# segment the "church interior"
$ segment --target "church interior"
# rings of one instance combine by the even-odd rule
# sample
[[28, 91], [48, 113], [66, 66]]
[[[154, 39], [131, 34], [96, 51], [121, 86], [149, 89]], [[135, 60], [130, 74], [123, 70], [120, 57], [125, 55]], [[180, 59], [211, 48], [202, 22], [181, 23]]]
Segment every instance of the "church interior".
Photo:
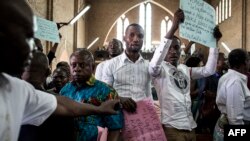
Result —
[[[62, 27], [59, 31], [62, 36], [56, 52], [56, 57], [52, 63], [52, 70], [59, 61], [68, 61], [69, 55], [78, 48], [87, 48], [95, 55], [97, 64], [104, 60], [107, 56], [106, 48], [108, 43], [112, 38], [116, 38], [122, 41], [124, 32], [126, 26], [132, 23], [141, 23], [144, 27], [146, 39], [142, 52], [145, 58], [150, 59], [152, 56], [153, 49], [159, 45], [161, 38], [165, 31], [167, 31], [171, 24], [174, 12], [178, 9], [180, 4], [178, 0], [132, 0], [128, 1], [124, 0], [76, 0], [72, 1], [64, 0], [27, 0], [28, 3], [31, 7], [35, 15], [42, 18], [58, 23], [64, 23], [69, 21], [83, 9], [89, 6], [89, 10], [73, 25], [67, 25]], [[226, 56], [230, 50], [237, 48], [242, 48], [249, 51], [250, 39], [250, 15], [249, 16], [250, 9], [249, 0], [204, 0], [215, 8], [216, 16], [216, 23], [219, 27], [223, 35], [218, 44], [218, 47]], [[200, 44], [195, 44], [190, 51], [192, 52], [196, 50], [203, 52], [205, 56], [208, 54], [208, 49]], [[48, 53], [53, 43], [41, 40], [46, 54]], [[181, 38], [183, 46], [187, 45], [188, 41], [187, 39]]]

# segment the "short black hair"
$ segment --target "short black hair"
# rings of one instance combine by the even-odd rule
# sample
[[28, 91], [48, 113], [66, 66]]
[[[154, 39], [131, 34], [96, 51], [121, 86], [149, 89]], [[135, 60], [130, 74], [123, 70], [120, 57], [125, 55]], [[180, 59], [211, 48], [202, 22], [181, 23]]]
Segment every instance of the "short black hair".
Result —
[[66, 73], [68, 79], [69, 77], [70, 79], [71, 74], [70, 73], [70, 69], [68, 67], [64, 66], [61, 66], [57, 67], [53, 72], [53, 76], [54, 74], [54, 73], [58, 72], [60, 70]]
[[242, 65], [246, 65], [246, 60], [248, 59], [247, 52], [242, 49], [235, 49], [231, 51], [228, 56], [228, 60], [230, 68], [238, 68]]
[[123, 52], [123, 43], [119, 40], [115, 38], [113, 38], [112, 41], [114, 41], [118, 43], [119, 45], [119, 46], [122, 50]]
[[30, 68], [31, 70], [35, 70], [43, 72], [43, 71], [47, 71], [48, 68], [49, 70], [49, 64], [47, 56], [43, 53], [39, 51], [35, 51], [34, 53], [33, 51], [33, 57], [31, 61]]
[[66, 72], [68, 79], [70, 76], [70, 67], [68, 63], [69, 62], [63, 61], [59, 62], [58, 62], [56, 66], [56, 68], [53, 73], [58, 70], [61, 69]]
[[191, 57], [187, 59], [185, 64], [189, 67], [198, 67], [198, 66], [201, 61], [202, 60], [198, 57], [192, 56]]
[[67, 64], [69, 63], [65, 61], [61, 61], [57, 63], [56, 68], [63, 67], [61, 66], [65, 67], [70, 68], [69, 64]]
[[90, 61], [92, 61], [90, 62], [94, 64], [95, 60], [93, 54], [91, 52], [84, 48], [82, 48], [77, 50], [71, 54], [70, 59], [74, 56], [78, 56], [82, 58], [81, 59], [85, 60], [86, 59]]
[[131, 28], [131, 26], [139, 28], [143, 30], [142, 26], [136, 23], [131, 23], [133, 24], [128, 25], [125, 31], [126, 34], [130, 26]]

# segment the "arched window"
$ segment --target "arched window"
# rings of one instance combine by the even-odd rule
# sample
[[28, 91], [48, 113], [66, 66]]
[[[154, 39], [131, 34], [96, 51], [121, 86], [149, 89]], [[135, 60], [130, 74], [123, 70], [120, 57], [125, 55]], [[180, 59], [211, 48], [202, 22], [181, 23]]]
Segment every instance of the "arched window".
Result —
[[161, 22], [161, 36], [160, 36], [162, 41], [162, 39], [163, 39], [166, 33], [167, 28], [165, 27], [167, 27], [166, 22], [167, 21], [163, 20]]
[[163, 39], [166, 34], [170, 29], [172, 25], [172, 22], [168, 16], [166, 16], [161, 22], [161, 36], [160, 36], [162, 41], [162, 39]]
[[123, 36], [122, 31], [123, 31], [122, 24], [122, 20], [120, 17], [117, 21], [117, 37], [116, 38], [120, 40], [121, 38], [122, 40], [122, 34]]
[[231, 12], [232, 7], [231, 0], [220, 0], [219, 4], [216, 8], [216, 24], [218, 24], [222, 22], [231, 17], [231, 14], [232, 10]]
[[232, 11], [231, 13], [232, 4], [231, 0], [228, 0], [228, 4], [229, 12], [228, 13], [230, 18], [231, 16]]
[[123, 41], [123, 37], [127, 26], [129, 25], [129, 22], [128, 17], [127, 19], [125, 15], [122, 15], [119, 19], [118, 17], [117, 24], [117, 37], [116, 38], [121, 41]]
[[151, 31], [152, 16], [152, 12], [151, 3], [147, 2], [146, 3], [142, 3], [140, 4], [139, 15], [139, 23], [143, 28], [145, 32], [145, 36], [144, 39], [145, 37], [143, 48], [142, 46], [142, 51], [150, 51], [152, 47], [151, 40], [152, 42]]

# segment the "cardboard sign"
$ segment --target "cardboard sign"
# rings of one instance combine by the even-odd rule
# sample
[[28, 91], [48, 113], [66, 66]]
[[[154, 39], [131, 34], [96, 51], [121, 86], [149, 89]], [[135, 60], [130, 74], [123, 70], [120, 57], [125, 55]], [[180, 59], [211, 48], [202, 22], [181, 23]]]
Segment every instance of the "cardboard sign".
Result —
[[213, 35], [213, 30], [216, 25], [215, 22], [215, 11], [213, 7], [207, 3], [202, 0], [180, 0], [180, 7], [184, 12], [185, 18], [184, 23], [180, 23], [180, 36], [204, 45], [208, 47], [216, 48], [216, 40]]
[[35, 37], [41, 39], [48, 41], [59, 43], [60, 42], [59, 33], [56, 23], [39, 17], [36, 17], [37, 29], [37, 31], [35, 33]]
[[158, 116], [155, 110], [153, 105], [153, 101], [150, 99], [147, 99], [137, 102], [137, 106], [136, 113], [129, 113], [124, 110], [124, 114], [125, 124], [123, 131], [122, 130], [123, 135], [123, 139], [126, 141], [167, 141], [161, 124]]

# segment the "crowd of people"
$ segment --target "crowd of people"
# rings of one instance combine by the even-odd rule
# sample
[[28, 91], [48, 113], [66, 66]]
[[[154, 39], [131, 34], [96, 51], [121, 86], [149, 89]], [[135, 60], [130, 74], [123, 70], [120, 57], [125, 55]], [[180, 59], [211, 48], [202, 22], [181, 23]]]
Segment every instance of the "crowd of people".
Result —
[[[44, 54], [39, 39], [34, 39], [34, 32], [33, 14], [30, 8], [24, 0], [0, 0], [0, 39], [1, 43], [0, 54], [0, 141], [51, 141], [55, 140], [68, 141], [99, 141], [102, 135], [103, 128], [108, 128], [107, 141], [123, 141], [122, 130], [125, 126], [123, 109], [131, 114], [136, 113], [137, 109], [137, 102], [147, 98], [152, 99], [152, 87], [155, 88], [160, 106], [160, 121], [165, 135], [168, 141], [196, 141], [196, 133], [203, 133], [209, 134], [217, 141], [223, 141], [224, 124], [237, 125], [250, 125], [250, 93], [248, 85], [250, 60], [247, 52], [241, 49], [235, 49], [230, 52], [226, 63], [225, 55], [216, 48], [210, 48], [206, 63], [199, 55], [188, 55], [184, 64], [179, 63], [181, 52], [181, 39], [175, 35], [180, 23], [186, 19], [184, 13], [180, 8], [175, 12], [172, 26], [156, 49], [151, 61], [144, 59], [140, 52], [143, 45], [144, 31], [140, 25], [135, 23], [129, 25], [125, 31], [124, 40], [125, 45], [123, 49], [123, 43], [115, 38], [111, 40], [107, 48], [109, 55], [109, 60], [104, 61], [95, 68], [95, 59], [91, 52], [86, 49], [80, 49], [73, 52], [69, 58], [69, 62], [59, 62], [51, 75], [50, 64], [55, 55], [58, 44], [54, 45], [48, 56]], [[213, 35], [218, 43], [222, 35], [218, 27], [215, 27]], [[187, 54], [193, 42], [191, 41], [185, 50]], [[49, 76], [52, 81], [47, 82]]]

